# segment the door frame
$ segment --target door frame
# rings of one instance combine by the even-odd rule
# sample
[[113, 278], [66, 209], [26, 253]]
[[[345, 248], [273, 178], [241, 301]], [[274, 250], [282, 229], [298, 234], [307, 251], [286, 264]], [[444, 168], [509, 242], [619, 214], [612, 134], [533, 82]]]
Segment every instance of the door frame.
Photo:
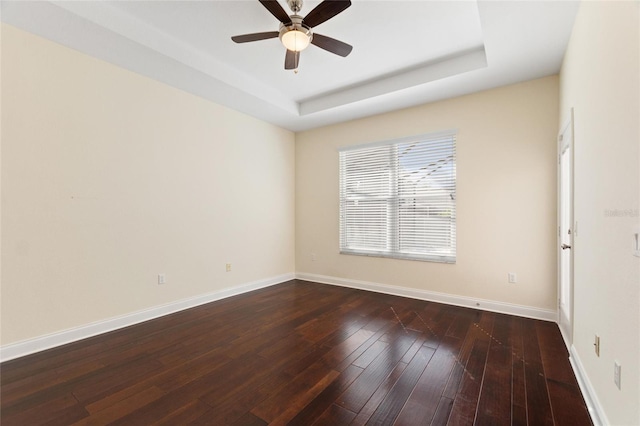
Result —
[[[558, 160], [557, 179], [557, 234], [556, 238], [557, 242], [556, 246], [557, 252], [557, 321], [567, 349], [570, 350], [573, 340], [574, 287], [574, 254], [577, 231], [577, 224], [575, 221], [574, 209], [575, 189], [575, 165], [574, 161], [575, 151], [574, 120], [574, 109], [571, 107], [569, 117], [563, 124], [560, 129], [557, 139], [557, 156]], [[562, 289], [562, 250], [561, 246], [562, 242], [561, 230], [562, 218], [562, 158], [563, 148], [569, 143], [570, 155], [570, 182], [571, 192], [569, 200], [570, 218], [569, 217], [570, 228], [572, 232], [570, 241], [571, 247], [569, 254], [570, 258], [569, 283], [569, 298], [568, 329], [563, 329], [561, 305]], [[570, 129], [570, 137], [568, 141], [563, 140], [565, 134]]]

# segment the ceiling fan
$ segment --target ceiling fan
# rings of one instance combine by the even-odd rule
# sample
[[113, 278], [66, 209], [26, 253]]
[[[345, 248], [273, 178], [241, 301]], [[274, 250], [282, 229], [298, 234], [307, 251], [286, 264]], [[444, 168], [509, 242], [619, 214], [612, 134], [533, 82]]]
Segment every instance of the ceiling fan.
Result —
[[288, 70], [292, 69], [297, 71], [300, 57], [300, 52], [312, 44], [337, 55], [344, 57], [349, 55], [353, 47], [347, 43], [313, 32], [312, 28], [317, 26], [339, 14], [351, 5], [351, 0], [325, 0], [316, 7], [303, 18], [298, 13], [302, 7], [303, 0], [286, 0], [293, 14], [289, 16], [276, 0], [259, 0], [262, 5], [275, 17], [280, 21], [279, 31], [263, 32], [233, 36], [232, 40], [237, 43], [243, 43], [274, 38], [279, 38], [286, 49], [285, 62], [284, 68]]

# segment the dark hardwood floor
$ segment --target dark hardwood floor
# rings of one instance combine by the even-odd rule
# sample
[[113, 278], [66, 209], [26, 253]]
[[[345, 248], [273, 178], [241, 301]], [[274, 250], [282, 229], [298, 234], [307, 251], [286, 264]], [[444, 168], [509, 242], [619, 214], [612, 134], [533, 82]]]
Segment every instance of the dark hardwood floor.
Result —
[[148, 425], [153, 424], [264, 425], [268, 424], [317, 425], [509, 425], [591, 425], [588, 413], [572, 372], [558, 327], [553, 323], [308, 282], [293, 281], [213, 303], [1, 364], [1, 425]]

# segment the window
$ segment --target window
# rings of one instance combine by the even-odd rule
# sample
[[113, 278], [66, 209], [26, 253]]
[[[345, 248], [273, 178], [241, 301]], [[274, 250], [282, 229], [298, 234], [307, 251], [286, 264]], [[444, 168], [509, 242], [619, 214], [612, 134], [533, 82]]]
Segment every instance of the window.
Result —
[[342, 148], [339, 153], [340, 163], [340, 253], [364, 255], [455, 263], [456, 257], [456, 171], [455, 132], [445, 132], [385, 142]]

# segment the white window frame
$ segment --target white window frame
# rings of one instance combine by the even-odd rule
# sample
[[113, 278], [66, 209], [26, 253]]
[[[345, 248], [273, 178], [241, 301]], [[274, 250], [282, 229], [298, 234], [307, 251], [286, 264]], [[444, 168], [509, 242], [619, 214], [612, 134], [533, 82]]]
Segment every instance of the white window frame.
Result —
[[[359, 255], [448, 263], [456, 263], [456, 223], [456, 142], [457, 130], [448, 130], [441, 132], [425, 134], [385, 141], [343, 147], [339, 149], [340, 186], [339, 191], [340, 213], [340, 254]], [[447, 169], [440, 172], [437, 184], [445, 183], [439, 187], [431, 182], [420, 187], [420, 196], [407, 196], [407, 180], [398, 177], [402, 170], [404, 176], [408, 176], [408, 166], [402, 166], [398, 149], [408, 152], [407, 145], [415, 150], [414, 157], [404, 157], [411, 161], [417, 154], [430, 161], [442, 155], [442, 164], [448, 164]], [[367, 186], [367, 178], [361, 176], [371, 176], [371, 169], [364, 171], [357, 166], [374, 168], [373, 192], [364, 196], [349, 188], [354, 188], [354, 179], [358, 180], [356, 185], [360, 187], [360, 178]], [[429, 206], [430, 199], [441, 211], [437, 214], [424, 214], [416, 207], [416, 200], [424, 206]], [[444, 166], [429, 169], [432, 163], [422, 166], [422, 176], [431, 175]], [[423, 223], [414, 227], [408, 225], [400, 226], [401, 220]], [[357, 205], [369, 202], [373, 205], [370, 211]], [[413, 248], [407, 248], [407, 244], [400, 244], [399, 239], [410, 241]], [[436, 227], [424, 225], [430, 221], [442, 224]], [[407, 202], [412, 199], [414, 208], [406, 209]], [[370, 232], [362, 230], [369, 226], [376, 227]], [[348, 169], [356, 170], [349, 175]], [[368, 243], [368, 234], [373, 235]], [[353, 219], [359, 214], [361, 219]], [[370, 222], [367, 217], [375, 217]], [[388, 180], [389, 187], [384, 182]]]

